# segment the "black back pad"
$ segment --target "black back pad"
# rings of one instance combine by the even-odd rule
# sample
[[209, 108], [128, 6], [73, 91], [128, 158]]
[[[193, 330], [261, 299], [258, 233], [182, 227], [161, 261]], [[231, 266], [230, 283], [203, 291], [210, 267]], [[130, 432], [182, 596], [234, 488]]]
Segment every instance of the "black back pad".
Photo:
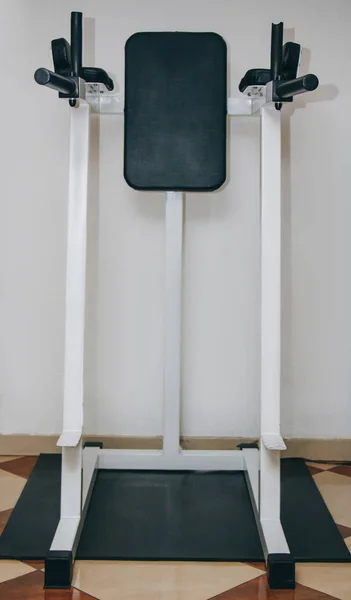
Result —
[[215, 33], [145, 32], [135, 34], [128, 39], [125, 49], [125, 123], [124, 176], [130, 186], [138, 190], [209, 191], [217, 189], [224, 183], [226, 175], [227, 53], [224, 39]]

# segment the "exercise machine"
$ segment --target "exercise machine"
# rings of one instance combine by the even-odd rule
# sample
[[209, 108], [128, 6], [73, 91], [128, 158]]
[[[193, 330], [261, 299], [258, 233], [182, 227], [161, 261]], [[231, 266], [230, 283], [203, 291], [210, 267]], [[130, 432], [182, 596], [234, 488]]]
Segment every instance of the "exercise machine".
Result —
[[[222, 37], [214, 33], [160, 32], [141, 32], [129, 37], [125, 47], [125, 82], [124, 97], [113, 89], [113, 81], [103, 69], [82, 66], [82, 14], [74, 11], [71, 15], [71, 43], [62, 38], [52, 41], [54, 72], [42, 67], [35, 72], [35, 82], [58, 91], [59, 98], [67, 99], [71, 108], [68, 213], [63, 429], [57, 445], [62, 448], [61, 493], [61, 516], [45, 565], [45, 587], [50, 588], [70, 587], [75, 555], [92, 495], [98, 470], [115, 469], [144, 474], [158, 472], [244, 472], [250, 499], [267, 565], [269, 585], [273, 588], [293, 588], [295, 584], [295, 565], [280, 521], [280, 453], [286, 448], [280, 432], [281, 206], [281, 109], [284, 104], [292, 102], [295, 95], [316, 89], [319, 81], [315, 75], [298, 76], [300, 46], [292, 41], [283, 45], [283, 23], [272, 25], [270, 68], [250, 69], [239, 83], [240, 98], [232, 98], [227, 95], [227, 47]], [[133, 189], [162, 191], [165, 195], [165, 313], [163, 450], [107, 450], [98, 444], [83, 444], [84, 412], [83, 372], [89, 136], [90, 112], [102, 115], [124, 115], [124, 177]], [[227, 116], [258, 116], [261, 121], [261, 358], [260, 435], [258, 444], [244, 444], [236, 451], [183, 450], [180, 446], [182, 253], [184, 197], [186, 192], [210, 192], [221, 187], [226, 179]], [[210, 556], [208, 560], [222, 560], [219, 556]], [[162, 551], [152, 558], [162, 559]]]

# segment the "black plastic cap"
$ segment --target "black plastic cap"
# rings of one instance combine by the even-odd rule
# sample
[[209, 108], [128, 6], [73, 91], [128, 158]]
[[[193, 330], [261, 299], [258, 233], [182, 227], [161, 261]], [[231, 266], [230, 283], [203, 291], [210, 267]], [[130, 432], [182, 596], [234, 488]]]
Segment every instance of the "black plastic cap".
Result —
[[259, 449], [259, 445], [258, 442], [250, 442], [246, 443], [241, 443], [237, 445], [237, 448], [241, 449], [239, 450], [246, 449]]
[[308, 74], [303, 77], [303, 86], [306, 91], [313, 91], [318, 87], [319, 83], [318, 77], [316, 75], [312, 74]]
[[36, 82], [40, 85], [47, 85], [50, 81], [50, 73], [48, 69], [44, 68], [40, 68], [35, 71], [34, 78]]
[[272, 589], [295, 589], [295, 562], [291, 554], [269, 554], [267, 561], [267, 575], [269, 587]]
[[71, 551], [50, 551], [45, 561], [45, 576], [44, 589], [69, 589], [71, 586], [73, 571], [73, 560]]
[[102, 442], [98, 442], [88, 441], [84, 443], [83, 448], [92, 447], [97, 447], [101, 449], [103, 449], [103, 444]]

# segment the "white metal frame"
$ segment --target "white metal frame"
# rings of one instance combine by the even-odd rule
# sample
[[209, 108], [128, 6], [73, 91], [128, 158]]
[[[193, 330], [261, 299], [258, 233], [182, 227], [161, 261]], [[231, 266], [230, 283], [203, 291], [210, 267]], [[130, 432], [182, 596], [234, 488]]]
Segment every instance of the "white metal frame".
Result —
[[51, 548], [57, 551], [75, 551], [94, 483], [94, 475], [97, 469], [228, 470], [246, 470], [251, 500], [258, 522], [263, 548], [266, 553], [290, 553], [280, 521], [280, 453], [285, 447], [280, 431], [280, 274], [281, 186], [280, 182], [281, 160], [281, 125], [280, 114], [271, 103], [271, 86], [250, 88], [242, 98], [228, 98], [228, 116], [257, 115], [261, 117], [261, 377], [261, 425], [259, 450], [254, 448], [229, 451], [189, 451], [181, 449], [179, 424], [181, 379], [181, 321], [183, 226], [184, 194], [176, 191], [166, 192], [165, 303], [164, 399], [164, 433], [162, 450], [106, 450], [89, 447], [82, 449], [83, 417], [83, 374], [87, 208], [88, 159], [89, 149], [89, 110], [104, 114], [122, 114], [124, 102], [121, 94], [109, 93], [99, 84], [86, 84], [85, 100], [80, 100], [71, 112], [71, 129], [67, 258], [65, 369], [63, 432], [58, 442], [62, 449], [61, 517]]

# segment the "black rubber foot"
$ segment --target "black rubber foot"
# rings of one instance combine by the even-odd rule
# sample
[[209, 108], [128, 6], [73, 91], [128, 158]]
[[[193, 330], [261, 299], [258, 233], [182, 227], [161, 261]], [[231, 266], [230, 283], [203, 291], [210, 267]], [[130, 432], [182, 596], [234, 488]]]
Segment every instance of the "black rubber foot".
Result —
[[269, 587], [272, 589], [295, 589], [295, 562], [291, 554], [269, 554], [267, 562], [267, 574]]
[[90, 447], [97, 447], [101, 449], [103, 449], [103, 443], [101, 442], [91, 442], [88, 441], [84, 443], [83, 448]]
[[73, 571], [73, 560], [71, 551], [50, 551], [45, 561], [45, 576], [44, 589], [69, 589], [71, 586]]
[[241, 449], [239, 450], [246, 449], [257, 449], [258, 451], [259, 447], [258, 442], [249, 442], [247, 443], [241, 443], [237, 445], [237, 448]]

